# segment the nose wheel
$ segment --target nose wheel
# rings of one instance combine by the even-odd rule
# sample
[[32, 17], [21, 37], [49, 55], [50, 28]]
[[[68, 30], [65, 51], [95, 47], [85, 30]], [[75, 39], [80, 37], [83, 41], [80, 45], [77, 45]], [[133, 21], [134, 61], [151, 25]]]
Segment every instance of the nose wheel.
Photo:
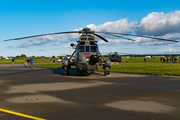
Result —
[[110, 71], [108, 71], [109, 69], [109, 67], [105, 67], [104, 76], [108, 76], [106, 75], [110, 76]]

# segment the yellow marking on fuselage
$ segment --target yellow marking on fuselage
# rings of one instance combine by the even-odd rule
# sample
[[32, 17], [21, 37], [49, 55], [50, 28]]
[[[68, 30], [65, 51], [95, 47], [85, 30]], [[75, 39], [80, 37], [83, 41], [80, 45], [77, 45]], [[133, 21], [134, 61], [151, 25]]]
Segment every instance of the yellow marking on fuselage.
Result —
[[15, 115], [23, 117], [32, 119], [37, 120], [47, 120], [45, 119], [36, 117], [24, 114], [12, 111], [0, 108], [0, 111], [3, 112]]

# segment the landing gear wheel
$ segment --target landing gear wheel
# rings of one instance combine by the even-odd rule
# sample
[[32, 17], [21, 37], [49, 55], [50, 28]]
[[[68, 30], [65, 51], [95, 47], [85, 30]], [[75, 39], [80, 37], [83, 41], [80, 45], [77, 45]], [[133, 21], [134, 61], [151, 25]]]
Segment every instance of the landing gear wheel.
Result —
[[110, 71], [108, 71], [107, 74], [110, 75]]
[[67, 71], [67, 75], [69, 75], [69, 71]]

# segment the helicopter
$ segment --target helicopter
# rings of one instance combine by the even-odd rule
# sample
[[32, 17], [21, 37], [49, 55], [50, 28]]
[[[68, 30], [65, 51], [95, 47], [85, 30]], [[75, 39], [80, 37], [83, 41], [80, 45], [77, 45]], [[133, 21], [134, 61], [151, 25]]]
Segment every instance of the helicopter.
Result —
[[[109, 58], [111, 62], [117, 62], [121, 63], [122, 62], [122, 55], [125, 55], [124, 54], [128, 55], [132, 53], [127, 53], [113, 52], [114, 53], [110, 52], [108, 55]], [[119, 54], [123, 54], [121, 55]]]
[[[18, 40], [31, 38], [36, 37], [44, 36], [48, 35], [65, 34], [71, 33], [82, 34], [79, 41], [75, 41], [78, 43], [76, 45], [73, 43], [70, 44], [71, 47], [75, 49], [70, 58], [64, 60], [62, 64], [62, 68], [64, 69], [64, 75], [69, 75], [69, 71], [70, 67], [74, 65], [77, 71], [80, 73], [84, 72], [86, 76], [91, 75], [89, 74], [94, 72], [94, 71], [99, 69], [100, 62], [99, 57], [103, 58], [103, 62], [102, 66], [104, 70], [104, 75], [110, 75], [110, 71], [108, 70], [112, 67], [111, 65], [111, 61], [108, 59], [104, 59], [104, 58], [100, 52], [98, 47], [97, 40], [96, 42], [95, 37], [97, 37], [101, 39], [106, 42], [108, 42], [109, 41], [100, 35], [98, 34], [105, 34], [120, 38], [126, 39], [129, 40], [134, 41], [136, 40], [129, 38], [123, 36], [132, 36], [139, 37], [148, 38], [166, 41], [175, 42], [179, 42], [175, 40], [174, 40], [159, 38], [146, 36], [138, 35], [123, 33], [105, 32], [94, 31], [87, 27], [86, 27], [81, 30], [77, 31], [61, 32], [45, 34], [29, 36], [25, 37], [11, 39], [3, 40], [5, 41]], [[70, 62], [71, 58], [75, 55], [75, 61]]]

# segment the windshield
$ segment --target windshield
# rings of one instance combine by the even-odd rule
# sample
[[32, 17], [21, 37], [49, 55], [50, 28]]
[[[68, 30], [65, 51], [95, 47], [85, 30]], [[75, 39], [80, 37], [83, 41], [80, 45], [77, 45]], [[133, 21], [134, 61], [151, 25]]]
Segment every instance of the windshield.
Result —
[[89, 46], [86, 46], [86, 52], [89, 52]]
[[79, 46], [79, 52], [84, 52], [84, 46]]
[[97, 51], [96, 46], [91, 46], [91, 52], [96, 52]]

